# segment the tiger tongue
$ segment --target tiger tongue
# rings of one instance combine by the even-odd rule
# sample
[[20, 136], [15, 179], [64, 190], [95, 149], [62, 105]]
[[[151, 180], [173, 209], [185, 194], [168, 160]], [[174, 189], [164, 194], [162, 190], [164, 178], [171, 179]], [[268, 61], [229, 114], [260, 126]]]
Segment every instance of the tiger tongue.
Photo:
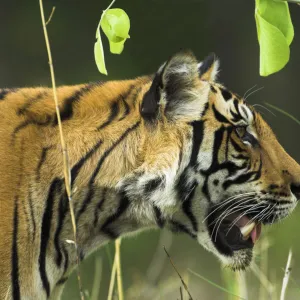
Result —
[[244, 240], [248, 240], [250, 236], [253, 243], [254, 245], [259, 238], [261, 233], [261, 224], [259, 223], [251, 222], [239, 228], [243, 237]]

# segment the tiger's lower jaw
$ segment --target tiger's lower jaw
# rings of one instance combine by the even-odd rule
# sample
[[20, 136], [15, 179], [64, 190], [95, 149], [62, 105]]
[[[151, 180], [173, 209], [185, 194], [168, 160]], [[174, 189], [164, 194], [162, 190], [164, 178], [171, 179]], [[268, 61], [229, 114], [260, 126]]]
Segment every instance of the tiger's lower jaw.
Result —
[[[206, 236], [199, 239], [200, 244], [204, 240], [209, 241], [204, 244], [205, 248], [216, 255], [221, 261], [224, 266], [229, 268], [234, 271], [243, 270], [250, 266], [253, 256], [253, 250], [257, 241], [260, 237], [262, 229], [262, 224], [267, 225], [276, 223], [285, 218], [291, 213], [296, 206], [296, 203], [291, 203], [290, 207], [285, 210], [274, 211], [271, 213], [267, 213], [265, 218], [258, 218], [259, 215], [240, 213], [232, 213], [222, 218], [222, 212], [216, 212], [209, 210], [206, 220]], [[216, 220], [220, 220], [217, 223]]]

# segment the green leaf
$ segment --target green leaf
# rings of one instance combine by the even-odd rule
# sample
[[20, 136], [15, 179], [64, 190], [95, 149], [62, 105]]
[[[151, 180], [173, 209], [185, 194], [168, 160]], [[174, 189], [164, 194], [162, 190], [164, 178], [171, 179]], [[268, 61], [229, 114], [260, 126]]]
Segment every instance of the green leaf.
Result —
[[94, 47], [94, 55], [96, 63], [97, 66], [100, 73], [107, 75], [107, 71], [105, 63], [103, 47], [101, 38], [100, 29], [100, 23], [97, 28], [96, 35], [96, 41]]
[[278, 71], [284, 67], [289, 60], [290, 54], [290, 48], [289, 48], [294, 36], [294, 30], [289, 11], [288, 4], [284, 2], [280, 2], [272, 0], [256, 0], [256, 6], [255, 15], [258, 37], [260, 48], [260, 76], [267, 76]]
[[128, 16], [124, 10], [116, 8], [117, 9], [110, 9], [106, 11], [101, 21], [101, 27], [103, 31], [107, 37], [109, 41], [110, 49], [111, 53], [120, 54], [123, 50], [125, 41], [129, 38], [130, 20]]

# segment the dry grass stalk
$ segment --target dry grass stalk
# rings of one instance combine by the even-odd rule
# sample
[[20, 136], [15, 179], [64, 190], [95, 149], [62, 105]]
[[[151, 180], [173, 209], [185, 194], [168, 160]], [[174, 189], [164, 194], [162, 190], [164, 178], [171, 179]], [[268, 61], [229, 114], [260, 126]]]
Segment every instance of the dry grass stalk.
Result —
[[285, 270], [285, 274], [283, 278], [282, 288], [281, 291], [280, 300], [284, 300], [285, 298], [287, 288], [290, 276], [291, 270], [292, 270], [291, 265], [292, 254], [292, 250], [290, 248], [288, 258]]
[[[263, 238], [260, 245], [260, 269], [262, 273], [266, 275], [267, 278], [268, 276], [268, 248], [270, 247], [270, 243], [268, 239], [269, 238]], [[261, 286], [260, 284], [259, 291], [259, 300], [264, 300], [268, 298], [267, 291], [262, 284]]]
[[246, 272], [242, 271], [240, 272], [236, 272], [236, 276], [237, 284], [239, 291], [238, 289], [238, 294], [239, 294], [241, 298], [248, 299], [249, 299], [248, 295], [247, 284], [246, 276]]
[[183, 299], [182, 287], [180, 285], [180, 300], [184, 300]]
[[180, 279], [183, 286], [189, 296], [189, 300], [193, 300], [193, 299], [190, 293], [187, 285], [180, 274], [173, 262], [168, 252], [164, 246], [164, 251], [165, 251], [175, 271]]
[[107, 300], [112, 300], [114, 288], [115, 281], [117, 268], [116, 257], [116, 252], [115, 254], [114, 261], [113, 263], [111, 275], [109, 288]]
[[167, 230], [163, 230], [160, 234], [159, 240], [155, 251], [154, 252], [153, 257], [150, 263], [146, 273], [147, 281], [151, 283], [152, 284], [156, 284], [158, 281], [159, 277], [163, 270], [164, 269], [165, 261], [167, 258], [165, 254], [161, 251], [162, 247], [170, 248], [172, 244], [173, 238], [172, 234], [168, 231]]
[[[47, 27], [45, 20], [43, 4], [43, 0], [39, 0], [40, 9], [43, 29], [45, 40], [48, 56], [51, 77], [53, 93], [57, 118], [58, 122], [59, 133], [62, 150], [63, 162], [63, 167], [65, 183], [66, 191], [68, 197], [69, 207], [72, 223], [74, 238], [74, 243], [76, 252], [77, 264], [77, 276], [80, 294], [81, 299], [84, 300], [84, 296], [83, 292], [80, 272], [79, 267], [80, 262], [78, 250], [76, 224], [75, 220], [74, 209], [72, 200], [71, 183], [71, 177], [69, 164], [68, 153], [63, 133], [61, 120], [57, 94], [56, 89], [56, 85], [55, 76], [50, 44], [48, 36]], [[48, 23], [49, 23], [53, 15], [54, 11], [53, 9], [49, 18]]]
[[93, 282], [93, 286], [90, 299], [93, 300], [98, 300], [99, 298], [99, 296], [100, 288], [99, 288], [102, 277], [102, 270], [103, 268], [102, 261], [101, 257], [97, 256], [95, 260], [95, 269]]
[[270, 297], [272, 297], [274, 290], [275, 286], [271, 283], [265, 274], [261, 271], [257, 265], [258, 264], [252, 263], [251, 268], [251, 269], [254, 274], [258, 279], [263, 287], [267, 290]]
[[122, 281], [121, 266], [121, 253], [120, 248], [121, 244], [121, 240], [119, 237], [115, 242], [115, 258], [116, 264], [117, 278], [118, 292], [119, 300], [124, 300], [123, 285]]

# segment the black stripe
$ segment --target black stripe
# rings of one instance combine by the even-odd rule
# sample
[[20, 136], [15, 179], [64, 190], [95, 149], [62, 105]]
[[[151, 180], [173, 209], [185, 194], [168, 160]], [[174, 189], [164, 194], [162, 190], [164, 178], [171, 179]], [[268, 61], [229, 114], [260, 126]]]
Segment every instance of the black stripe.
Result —
[[234, 99], [233, 101], [236, 112], [236, 113], [231, 109], [230, 108], [230, 113], [231, 113], [233, 117], [232, 120], [233, 122], [237, 122], [243, 119], [242, 115], [241, 115], [238, 107], [239, 105], [239, 103], [237, 99]]
[[222, 127], [216, 131], [215, 132], [214, 137], [214, 141], [212, 157], [212, 163], [211, 168], [214, 166], [219, 164], [218, 160], [218, 156], [222, 143], [224, 135], [225, 129], [226, 128]]
[[241, 108], [246, 116], [248, 119], [249, 117], [248, 112], [244, 106], [241, 106]]
[[48, 196], [46, 202], [46, 208], [45, 208], [42, 221], [41, 234], [40, 252], [39, 259], [39, 269], [40, 275], [42, 282], [43, 286], [48, 298], [50, 295], [50, 286], [46, 271], [46, 253], [49, 240], [50, 236], [51, 225], [53, 212], [54, 198], [56, 193], [61, 189], [62, 183], [61, 179], [55, 178], [52, 182], [49, 189]]
[[192, 200], [194, 196], [196, 189], [196, 188], [198, 184], [196, 183], [194, 183], [192, 187], [189, 190], [189, 192], [186, 199], [183, 200], [182, 207], [183, 211], [185, 214], [189, 219], [192, 225], [194, 231], [197, 232], [198, 230], [198, 223], [196, 218], [192, 210]]
[[246, 182], [250, 182], [258, 180], [261, 176], [262, 164], [262, 160], [260, 160], [260, 162], [259, 169], [256, 171], [246, 173], [239, 176], [236, 179], [232, 180], [227, 180], [223, 183], [223, 187], [225, 190], [229, 188], [231, 185], [242, 184]]
[[35, 238], [36, 232], [36, 226], [34, 210], [32, 200], [32, 196], [31, 187], [29, 187], [28, 190], [28, 197], [30, 212], [32, 223], [33, 229], [32, 236], [32, 240], [36, 239]]
[[212, 152], [212, 162], [209, 168], [201, 173], [205, 176], [205, 180], [202, 187], [202, 191], [209, 201], [210, 201], [211, 197], [209, 192], [208, 185], [209, 176], [220, 169], [220, 165], [218, 159], [218, 154], [223, 140], [225, 129], [224, 127], [220, 127], [214, 134], [214, 142]]
[[144, 193], [148, 196], [152, 193], [157, 189], [160, 187], [161, 188], [163, 188], [165, 185], [165, 177], [158, 177], [153, 179], [152, 179], [145, 183], [144, 188]]
[[122, 97], [122, 101], [124, 105], [124, 112], [122, 117], [118, 119], [120, 120], [118, 121], [120, 121], [126, 118], [127, 114], [128, 116], [130, 112], [130, 109], [129, 104], [125, 101], [127, 100]]
[[99, 216], [99, 211], [101, 210], [104, 203], [106, 199], [107, 188], [104, 188], [102, 191], [100, 199], [97, 204], [94, 211], [94, 223], [93, 221], [94, 227], [96, 227], [98, 222]]
[[67, 272], [69, 265], [69, 258], [68, 253], [64, 245], [62, 245], [62, 250], [64, 258], [64, 270], [63, 274], [65, 274]]
[[195, 121], [191, 123], [191, 125], [193, 128], [193, 138], [192, 151], [189, 166], [195, 167], [198, 163], [198, 157], [200, 146], [202, 142], [203, 138], [204, 126], [204, 122], [202, 121]]
[[225, 88], [221, 88], [220, 86], [221, 93], [223, 97], [225, 100], [226, 101], [230, 100], [232, 98], [232, 94], [227, 90]]
[[87, 152], [85, 156], [84, 156], [72, 167], [71, 172], [71, 185], [72, 187], [74, 183], [78, 175], [78, 174], [82, 167], [89, 158], [98, 150], [102, 143], [102, 140], [99, 140], [92, 148], [91, 150]]
[[192, 200], [195, 193], [195, 189], [197, 185], [197, 182], [195, 182], [191, 185], [188, 181], [188, 173], [190, 168], [195, 168], [198, 164], [198, 156], [201, 144], [203, 140], [204, 125], [204, 121], [195, 121], [191, 124], [193, 128], [193, 136], [192, 149], [189, 163], [188, 165], [180, 176], [178, 181], [176, 185], [176, 188], [179, 198], [182, 202], [182, 208], [184, 213], [188, 217], [192, 224], [194, 230], [197, 231], [198, 229], [198, 224], [196, 219], [192, 212], [191, 205], [192, 207]]
[[59, 241], [61, 231], [62, 231], [64, 220], [68, 211], [68, 199], [66, 193], [63, 193], [60, 197], [59, 205], [58, 210], [58, 222], [54, 237], [54, 244], [56, 252], [56, 265], [59, 267], [61, 267], [62, 260], [62, 256], [60, 244], [60, 239]]
[[12, 88], [14, 89], [3, 88], [5, 89], [0, 89], [0, 100], [5, 100], [5, 97], [10, 93], [16, 92], [18, 89]]
[[112, 103], [110, 107], [110, 114], [107, 120], [101, 125], [97, 127], [97, 130], [99, 130], [103, 129], [109, 125], [111, 123], [112, 123], [117, 116], [119, 112], [119, 105], [117, 101], [116, 101]]
[[13, 142], [18, 132], [23, 129], [29, 126], [29, 125], [44, 126], [48, 126], [51, 122], [51, 116], [47, 115], [46, 117], [45, 115], [45, 120], [43, 121], [39, 120], [35, 120], [29, 119], [22, 122], [15, 128], [12, 134], [12, 140]]
[[21, 115], [25, 114], [28, 109], [29, 108], [34, 104], [44, 98], [47, 94], [46, 90], [41, 92], [39, 92], [36, 96], [32, 98], [27, 100], [27, 101], [22, 107], [18, 109], [17, 114], [19, 115]]
[[213, 85], [210, 85], [210, 89], [213, 93], [217, 93], [217, 91]]
[[135, 88], [135, 86], [134, 85], [130, 85], [130, 86], [127, 92], [123, 95], [121, 93], [120, 97], [120, 101], [121, 100], [123, 104], [125, 109], [124, 110], [123, 116], [119, 119], [119, 121], [123, 120], [130, 112], [130, 108], [129, 105], [126, 100], [127, 100], [127, 99]]
[[12, 266], [11, 274], [12, 286], [12, 292], [13, 300], [17, 300], [20, 299], [20, 295], [19, 274], [19, 266], [18, 245], [18, 216], [18, 198], [16, 195], [15, 200], [14, 210], [13, 227], [12, 250], [11, 262]]
[[193, 233], [183, 224], [177, 221], [171, 220], [170, 222], [171, 228], [170, 228], [173, 233], [185, 233], [189, 235], [194, 239], [198, 236], [197, 235]]
[[165, 221], [162, 215], [162, 213], [160, 209], [160, 208], [155, 205], [153, 205], [153, 208], [155, 216], [156, 222], [158, 226], [158, 227], [163, 228], [165, 224]]
[[65, 283], [68, 279], [68, 277], [64, 277], [60, 279], [56, 284], [58, 287], [58, 285], [62, 285], [65, 284]]
[[254, 147], [258, 147], [259, 146], [259, 142], [258, 141], [252, 134], [247, 131], [246, 131], [245, 135], [242, 137], [242, 141], [245, 142], [247, 142]]
[[215, 118], [216, 118], [216, 120], [222, 123], [230, 123], [227, 118], [220, 113], [216, 108], [215, 105], [212, 105]]
[[38, 163], [36, 171], [36, 180], [38, 181], [40, 180], [40, 176], [41, 168], [46, 159], [47, 154], [49, 150], [53, 146], [48, 146], [50, 147], [43, 147], [41, 157]]
[[113, 151], [115, 147], [119, 145], [128, 134], [134, 130], [140, 125], [140, 121], [138, 121], [132, 126], [128, 128], [127, 129], [119, 138], [115, 143], [104, 152], [97, 165], [89, 181], [88, 186], [89, 189], [84, 201], [83, 202], [81, 207], [77, 213], [76, 216], [77, 223], [79, 219], [79, 218], [85, 211], [87, 207], [90, 203], [92, 200], [94, 193], [94, 191], [93, 186], [96, 178], [102, 166], [102, 165], [111, 152]]
[[229, 157], [228, 158], [229, 146], [230, 137], [232, 132], [232, 128], [230, 127], [228, 127], [227, 130], [226, 144], [225, 155], [226, 160], [228, 161]]
[[234, 148], [236, 152], [245, 152], [245, 150], [241, 147], [240, 146], [231, 136], [230, 139], [231, 144]]
[[129, 206], [130, 202], [126, 194], [124, 193], [122, 193], [120, 199], [120, 203], [117, 210], [113, 215], [109, 216], [101, 227], [101, 231], [112, 239], [116, 239], [119, 235], [121, 233], [115, 232], [114, 232], [112, 228], [109, 228], [109, 226], [113, 224], [127, 209]]
[[[66, 216], [68, 212], [68, 199], [66, 194], [64, 193], [60, 198], [59, 206], [58, 211], [58, 223], [55, 234], [54, 238], [54, 242], [57, 255], [56, 258], [56, 263], [58, 267], [60, 267], [62, 262], [62, 256], [60, 244], [60, 234], [62, 230], [64, 221]], [[102, 143], [101, 139], [94, 145], [92, 149], [75, 164], [72, 168], [70, 174], [71, 172], [71, 185], [72, 187], [74, 183], [79, 173], [79, 172], [86, 161], [95, 153]]]
[[[72, 118], [74, 110], [74, 106], [80, 99], [83, 95], [91, 91], [93, 87], [94, 87], [98, 84], [96, 83], [91, 83], [81, 88], [81, 89], [77, 91], [71, 96], [64, 100], [63, 106], [60, 110], [61, 121], [63, 122]], [[58, 126], [58, 121], [56, 113], [54, 116], [53, 122], [52, 126]]]

